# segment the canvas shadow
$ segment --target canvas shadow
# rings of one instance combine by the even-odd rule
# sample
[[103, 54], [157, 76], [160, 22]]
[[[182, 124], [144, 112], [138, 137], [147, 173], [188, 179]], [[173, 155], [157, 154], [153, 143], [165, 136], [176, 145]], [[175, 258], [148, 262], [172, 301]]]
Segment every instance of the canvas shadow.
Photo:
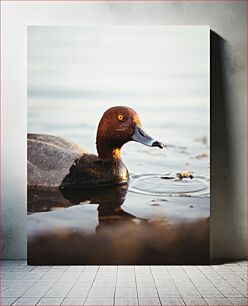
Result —
[[227, 235], [229, 228], [237, 228], [231, 234], [233, 239], [239, 239], [239, 235], [238, 224], [235, 224], [234, 218], [235, 204], [233, 197], [232, 187], [234, 179], [234, 174], [232, 165], [230, 132], [229, 113], [227, 102], [227, 82], [225, 78], [224, 67], [225, 48], [227, 42], [214, 31], [210, 31], [210, 133], [211, 137], [210, 142], [210, 170], [211, 202], [210, 211], [211, 215], [210, 228], [210, 253], [211, 263], [218, 261], [226, 262], [226, 259], [219, 256], [218, 254], [223, 254], [223, 248], [225, 248], [226, 240], [222, 238]]

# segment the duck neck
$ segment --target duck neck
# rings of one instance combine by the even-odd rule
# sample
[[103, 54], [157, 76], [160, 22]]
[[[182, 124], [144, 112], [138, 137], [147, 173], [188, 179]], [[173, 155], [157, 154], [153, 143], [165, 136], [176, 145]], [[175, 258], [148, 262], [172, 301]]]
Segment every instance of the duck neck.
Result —
[[98, 155], [100, 159], [115, 160], [120, 160], [121, 158], [121, 148], [119, 147], [110, 147], [109, 145], [102, 143], [98, 143], [97, 141], [97, 149]]
[[97, 150], [99, 159], [102, 161], [102, 173], [104, 173], [108, 178], [110, 174], [112, 183], [117, 184], [127, 183], [129, 179], [129, 176], [128, 171], [126, 167], [123, 163], [121, 159], [121, 153], [120, 155], [121, 146], [111, 146], [105, 143], [101, 142], [97, 142]]

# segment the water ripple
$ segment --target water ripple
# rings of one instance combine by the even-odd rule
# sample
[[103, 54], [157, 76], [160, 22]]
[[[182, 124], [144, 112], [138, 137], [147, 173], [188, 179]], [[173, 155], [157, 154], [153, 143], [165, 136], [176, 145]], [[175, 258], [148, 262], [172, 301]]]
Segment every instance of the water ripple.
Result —
[[169, 197], [173, 196], [178, 197], [188, 196], [197, 197], [209, 197], [209, 178], [204, 176], [197, 175], [192, 179], [186, 179], [180, 180], [175, 177], [171, 175], [169, 179], [162, 179], [166, 174], [141, 174], [131, 175], [131, 178], [129, 187], [129, 191], [140, 194], [149, 195]]

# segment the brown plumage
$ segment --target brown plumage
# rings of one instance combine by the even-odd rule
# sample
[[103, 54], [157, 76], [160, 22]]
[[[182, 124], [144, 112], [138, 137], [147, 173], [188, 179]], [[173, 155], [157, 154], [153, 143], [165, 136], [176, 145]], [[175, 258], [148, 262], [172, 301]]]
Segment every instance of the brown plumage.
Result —
[[141, 127], [141, 122], [136, 112], [130, 108], [118, 106], [108, 109], [103, 115], [98, 126], [96, 142], [98, 155], [90, 154], [78, 145], [74, 143], [55, 136], [40, 134], [28, 134], [28, 185], [35, 187], [82, 187], [92, 187], [106, 185], [113, 185], [127, 183], [129, 178], [127, 169], [121, 160], [121, 156], [120, 152], [123, 145], [130, 141], [136, 141], [149, 146], [165, 147], [159, 142], [154, 140], [143, 131]]

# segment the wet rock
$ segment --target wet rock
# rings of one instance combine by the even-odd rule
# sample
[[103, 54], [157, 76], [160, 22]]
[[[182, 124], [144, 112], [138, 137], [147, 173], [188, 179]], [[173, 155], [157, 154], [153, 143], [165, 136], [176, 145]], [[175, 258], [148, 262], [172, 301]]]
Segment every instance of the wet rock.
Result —
[[177, 178], [180, 180], [187, 178], [193, 179], [194, 178], [194, 174], [193, 176], [192, 172], [186, 171], [182, 172], [180, 172], [176, 173]]
[[160, 206], [160, 204], [158, 203], [152, 203], [149, 205], [154, 206]]
[[196, 159], [200, 159], [208, 157], [208, 154], [205, 152], [200, 154], [195, 157]]
[[162, 205], [158, 202], [159, 201], [154, 199], [150, 201], [150, 205], [153, 206], [158, 206]]
[[170, 179], [174, 179], [174, 177], [170, 176], [162, 176], [161, 179], [166, 179], [164, 180]]

